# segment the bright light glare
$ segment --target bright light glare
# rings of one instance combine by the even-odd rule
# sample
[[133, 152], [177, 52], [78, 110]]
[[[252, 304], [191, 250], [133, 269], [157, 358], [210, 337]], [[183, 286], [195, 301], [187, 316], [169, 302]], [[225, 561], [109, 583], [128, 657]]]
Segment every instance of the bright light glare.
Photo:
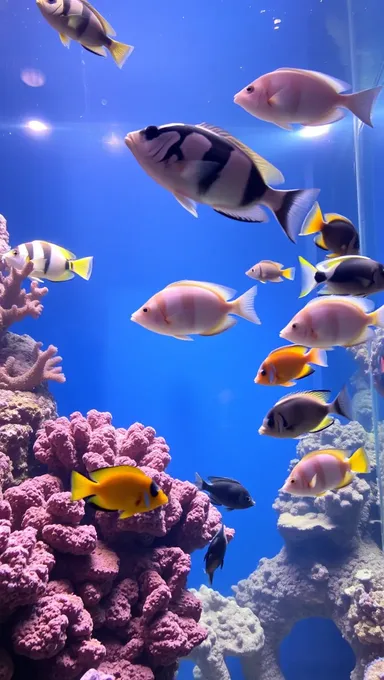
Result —
[[36, 133], [40, 134], [47, 133], [51, 130], [50, 126], [43, 122], [44, 121], [36, 120], [30, 120], [25, 124], [25, 128], [30, 131]]
[[322, 136], [329, 132], [331, 126], [329, 125], [315, 126], [306, 126], [302, 128], [298, 131], [300, 136], [307, 138], [312, 138]]

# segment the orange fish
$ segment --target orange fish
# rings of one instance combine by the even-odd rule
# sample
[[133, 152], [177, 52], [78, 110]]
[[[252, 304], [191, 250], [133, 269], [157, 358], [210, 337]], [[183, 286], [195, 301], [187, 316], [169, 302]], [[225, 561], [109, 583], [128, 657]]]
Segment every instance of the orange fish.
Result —
[[123, 465], [119, 466], [98, 469], [89, 473], [90, 479], [75, 471], [72, 472], [71, 483], [72, 494], [70, 499], [74, 501], [86, 498], [93, 504], [102, 509], [120, 511], [119, 519], [124, 519], [132, 516], [137, 513], [143, 513], [159, 507], [167, 503], [168, 498], [155, 482], [140, 469], [133, 466]]
[[314, 370], [309, 364], [315, 364], [326, 367], [327, 365], [326, 351], [315, 348], [308, 350], [307, 347], [300, 345], [286, 345], [278, 348], [271, 352], [261, 365], [255, 378], [254, 382], [258, 384], [273, 386], [280, 386], [290, 387], [296, 384], [293, 380], [298, 380], [312, 374]]

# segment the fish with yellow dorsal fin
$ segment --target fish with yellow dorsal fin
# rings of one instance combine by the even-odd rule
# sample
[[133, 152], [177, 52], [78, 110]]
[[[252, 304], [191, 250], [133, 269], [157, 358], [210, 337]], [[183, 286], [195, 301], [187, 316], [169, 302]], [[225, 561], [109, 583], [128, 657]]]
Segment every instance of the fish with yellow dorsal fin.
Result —
[[295, 496], [303, 496], [314, 497], [322, 495], [327, 491], [339, 489], [350, 484], [356, 474], [368, 474], [371, 468], [368, 456], [364, 448], [358, 448], [350, 457], [347, 451], [335, 449], [329, 449], [317, 450], [305, 455], [293, 469], [281, 490]]
[[219, 334], [235, 325], [238, 321], [231, 315], [237, 315], [257, 324], [261, 323], [254, 309], [254, 300], [258, 287], [253, 287], [237, 299], [231, 300], [235, 293], [233, 289], [211, 283], [185, 280], [173, 283], [154, 295], [130, 317], [132, 321], [151, 331], [183, 340], [191, 340], [190, 335], [195, 334], [203, 336], [210, 336]]
[[319, 294], [324, 295], [340, 295], [367, 296], [384, 290], [384, 265], [370, 258], [356, 255], [347, 255], [326, 260], [314, 266], [304, 258], [299, 256], [302, 274], [302, 288], [300, 298], [306, 296], [319, 285], [325, 284]]
[[104, 468], [89, 472], [89, 479], [76, 471], [72, 471], [71, 482], [71, 500], [76, 501], [85, 498], [100, 509], [120, 511], [119, 519], [124, 519], [132, 516], [137, 513], [144, 513], [160, 507], [168, 502], [168, 498], [155, 482], [137, 467], [124, 465]]
[[281, 385], [287, 387], [295, 385], [295, 380], [301, 379], [314, 373], [314, 369], [309, 365], [312, 363], [322, 366], [327, 366], [326, 351], [315, 348], [309, 349], [304, 346], [298, 345], [286, 345], [278, 348], [272, 351], [262, 363], [258, 371], [254, 382], [258, 384], [273, 386]]
[[301, 229], [300, 236], [315, 234], [314, 242], [321, 250], [329, 250], [328, 258], [349, 255], [358, 255], [360, 247], [359, 235], [353, 223], [347, 218], [335, 213], [328, 213], [323, 216], [318, 202], [316, 202], [307, 216]]
[[280, 399], [269, 411], [265, 417], [262, 425], [259, 429], [259, 434], [280, 438], [301, 438], [309, 433], [319, 432], [331, 426], [335, 420], [329, 415], [334, 413], [351, 420], [352, 418], [350, 400], [347, 392], [344, 387], [334, 401], [330, 403], [326, 402], [330, 394], [330, 390], [313, 390], [302, 392], [292, 393]]
[[73, 278], [76, 274], [85, 280], [89, 280], [92, 274], [93, 262], [93, 257], [88, 257], [77, 259], [73, 253], [62, 247], [44, 241], [36, 240], [35, 241], [24, 243], [12, 249], [3, 255], [1, 260], [10, 268], [14, 268], [21, 271], [30, 261], [34, 264], [33, 269], [29, 276], [30, 279], [39, 281], [46, 280], [57, 282], [65, 281]]

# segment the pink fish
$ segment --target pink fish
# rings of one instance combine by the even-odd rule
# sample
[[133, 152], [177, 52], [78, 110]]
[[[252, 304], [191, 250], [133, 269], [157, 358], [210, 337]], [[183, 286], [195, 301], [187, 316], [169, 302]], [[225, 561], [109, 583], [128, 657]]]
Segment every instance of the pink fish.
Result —
[[253, 116], [262, 120], [273, 123], [282, 128], [290, 130], [293, 123], [309, 126], [317, 126], [333, 123], [345, 117], [345, 109], [348, 109], [364, 123], [372, 127], [371, 116], [374, 103], [382, 87], [378, 87], [351, 94], [341, 94], [346, 90], [350, 89], [350, 85], [333, 77], [314, 71], [291, 68], [280, 68], [273, 72], [261, 76], [234, 96], [234, 102], [239, 105]]
[[359, 448], [352, 456], [348, 457], [348, 452], [336, 449], [327, 449], [314, 451], [304, 456], [294, 468], [283, 486], [282, 491], [297, 496], [307, 496], [312, 497], [322, 495], [328, 491], [341, 488], [351, 483], [356, 473], [366, 474], [370, 472], [370, 463], [364, 448]]
[[373, 312], [374, 304], [371, 300], [346, 296], [329, 296], [325, 298], [316, 298], [308, 303], [303, 309], [296, 314], [290, 322], [280, 333], [280, 337], [296, 344], [304, 344], [309, 347], [316, 347], [325, 349], [334, 346], [341, 346], [348, 347], [363, 343], [373, 336], [374, 332], [369, 326], [384, 327], [384, 305]]
[[181, 281], [171, 284], [153, 296], [139, 309], [131, 316], [131, 320], [152, 331], [184, 340], [191, 340], [189, 334], [207, 335], [218, 335], [238, 323], [232, 314], [240, 316], [256, 324], [260, 323], [253, 306], [257, 289], [256, 285], [235, 300], [230, 300], [235, 294], [234, 290], [226, 287], [210, 283], [191, 281]]

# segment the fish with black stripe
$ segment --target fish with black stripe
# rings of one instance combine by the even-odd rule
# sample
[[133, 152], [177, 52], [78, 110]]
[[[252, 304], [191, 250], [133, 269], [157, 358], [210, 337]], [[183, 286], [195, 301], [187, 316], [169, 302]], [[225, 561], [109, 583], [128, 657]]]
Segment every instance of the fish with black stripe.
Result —
[[193, 215], [197, 217], [196, 203], [208, 204], [218, 213], [235, 220], [249, 222], [268, 222], [268, 216], [262, 206], [267, 207], [272, 211], [290, 240], [294, 242], [308, 213], [319, 194], [319, 189], [295, 190], [277, 190], [270, 187], [268, 183], [277, 184], [284, 182], [283, 174], [270, 163], [226, 131], [206, 123], [195, 125], [176, 123], [158, 127], [153, 125], [141, 130], [130, 132], [125, 139], [125, 143], [144, 170], [157, 182], [172, 193], [178, 202]]
[[77, 259], [75, 254], [64, 248], [44, 241], [37, 240], [22, 244], [5, 253], [2, 257], [2, 261], [10, 268], [21, 270], [31, 261], [34, 267], [29, 276], [30, 279], [39, 281], [46, 280], [57, 282], [65, 281], [73, 278], [76, 274], [88, 281], [92, 275], [93, 257], [88, 257]]
[[134, 49], [132, 46], [117, 41], [108, 36], [116, 36], [115, 31], [102, 15], [86, 0], [35, 0], [43, 16], [52, 27], [58, 31], [63, 45], [69, 47], [70, 41], [73, 40], [79, 43], [87, 50], [99, 56], [106, 56], [106, 48], [111, 54], [117, 65], [121, 68]]

